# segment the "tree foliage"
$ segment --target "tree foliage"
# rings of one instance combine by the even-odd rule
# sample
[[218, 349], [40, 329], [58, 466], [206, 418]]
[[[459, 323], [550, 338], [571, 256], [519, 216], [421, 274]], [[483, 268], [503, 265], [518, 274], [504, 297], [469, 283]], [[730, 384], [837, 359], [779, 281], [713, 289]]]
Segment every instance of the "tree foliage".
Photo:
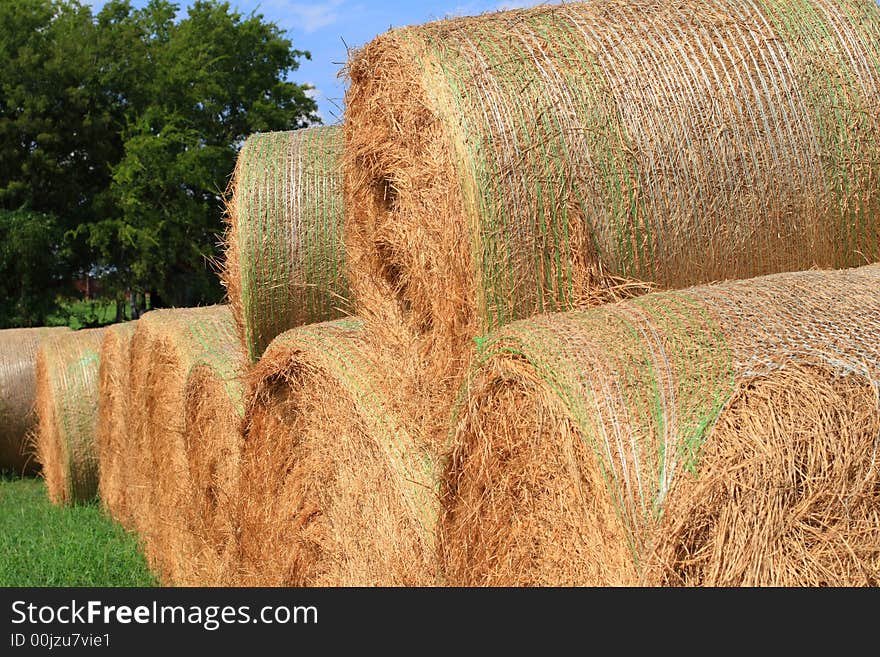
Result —
[[[307, 87], [287, 80], [307, 52], [295, 49], [278, 26], [259, 14], [241, 15], [226, 2], [198, 0], [183, 11], [177, 3], [155, 0], [138, 9], [127, 0], [110, 0], [97, 14], [76, 0], [4, 0], [0, 5], [0, 173], [0, 212], [4, 212], [3, 240], [14, 230], [44, 226], [44, 253], [53, 256], [43, 288], [34, 289], [29, 281], [40, 279], [23, 261], [15, 271], [6, 267], [19, 301], [0, 304], [0, 327], [41, 321], [72, 278], [86, 274], [101, 277], [105, 294], [118, 299], [126, 291], [149, 291], [167, 305], [186, 306], [220, 301], [223, 293], [211, 262], [219, 257], [218, 243], [222, 228], [223, 197], [242, 141], [253, 132], [299, 128], [319, 120]], [[6, 245], [3, 258], [19, 247]]]
[[46, 294], [46, 290], [63, 290], [65, 269], [61, 266], [65, 254], [59, 252], [62, 234], [56, 219], [51, 215], [22, 210], [14, 211], [0, 211], [0, 315], [8, 325], [25, 327], [44, 325], [46, 318], [53, 308], [53, 297]]

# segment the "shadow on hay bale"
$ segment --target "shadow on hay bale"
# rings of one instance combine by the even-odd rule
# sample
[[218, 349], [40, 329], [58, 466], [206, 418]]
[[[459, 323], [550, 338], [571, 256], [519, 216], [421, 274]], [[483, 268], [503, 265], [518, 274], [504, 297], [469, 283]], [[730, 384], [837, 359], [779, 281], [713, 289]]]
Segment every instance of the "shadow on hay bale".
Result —
[[36, 354], [39, 344], [48, 337], [69, 331], [68, 327], [39, 327], [0, 330], [0, 469], [22, 475], [35, 474], [38, 470], [38, 464], [29, 449], [28, 438], [36, 423], [35, 403], [36, 391]]

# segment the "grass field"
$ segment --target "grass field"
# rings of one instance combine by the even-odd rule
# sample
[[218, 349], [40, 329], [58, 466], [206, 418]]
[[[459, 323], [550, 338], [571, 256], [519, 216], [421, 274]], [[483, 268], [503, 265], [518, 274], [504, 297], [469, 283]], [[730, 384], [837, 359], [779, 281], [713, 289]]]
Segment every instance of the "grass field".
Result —
[[[47, 318], [46, 324], [50, 326], [68, 326], [75, 331], [83, 328], [107, 325], [116, 321], [117, 306], [115, 301], [97, 300], [67, 300], [59, 303], [58, 311]], [[124, 309], [125, 320], [129, 319], [130, 315], [127, 305]]]
[[49, 502], [42, 479], [20, 479], [3, 476], [0, 481], [0, 586], [106, 586], [110, 587], [157, 586], [156, 581], [148, 569], [135, 537], [105, 515], [96, 503], [60, 509]]

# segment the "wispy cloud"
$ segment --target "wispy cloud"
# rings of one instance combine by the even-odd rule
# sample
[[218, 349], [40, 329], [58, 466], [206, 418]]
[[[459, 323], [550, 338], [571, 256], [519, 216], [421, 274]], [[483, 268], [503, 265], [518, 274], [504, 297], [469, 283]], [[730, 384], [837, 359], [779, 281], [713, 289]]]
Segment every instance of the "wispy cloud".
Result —
[[547, 1], [548, 0], [507, 0], [496, 5], [496, 9], [501, 10], [509, 10], [536, 6]]
[[446, 13], [447, 17], [473, 16], [487, 12], [532, 7], [549, 1], [547, 0], [505, 0], [499, 3], [490, 3], [475, 1], [457, 5]]
[[301, 30], [308, 34], [338, 22], [340, 17], [339, 10], [343, 4], [343, 0], [327, 0], [326, 2], [310, 3], [275, 3], [283, 5], [284, 12], [288, 14], [286, 22], [291, 28]]
[[474, 2], [462, 5], [458, 5], [447, 11], [446, 16], [455, 17], [471, 15], [479, 11], [479, 3]]

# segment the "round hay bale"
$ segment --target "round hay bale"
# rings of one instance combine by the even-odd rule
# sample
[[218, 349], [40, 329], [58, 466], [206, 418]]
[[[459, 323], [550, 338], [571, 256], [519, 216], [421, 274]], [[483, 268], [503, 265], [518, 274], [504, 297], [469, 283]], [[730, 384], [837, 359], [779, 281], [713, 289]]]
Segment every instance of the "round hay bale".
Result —
[[195, 510], [193, 484], [187, 447], [187, 380], [201, 366], [215, 366], [230, 377], [237, 367], [243, 367], [245, 356], [237, 336], [231, 310], [226, 304], [208, 307], [167, 309], [150, 311], [139, 318], [131, 341], [130, 402], [130, 429], [136, 453], [138, 501], [136, 505], [135, 527], [141, 536], [149, 565], [161, 582], [171, 585], [198, 585], [202, 537], [192, 531], [199, 522], [189, 517]]
[[332, 126], [307, 128], [291, 131], [254, 134], [246, 140], [237, 159], [226, 216], [227, 226], [225, 264], [222, 276], [243, 343], [252, 362], [257, 360], [274, 337], [290, 328], [341, 317], [347, 307], [348, 291], [342, 230], [341, 152], [342, 148], [342, 128]]
[[442, 380], [468, 361], [464, 351], [473, 336], [536, 313], [586, 307], [615, 296], [644, 291], [639, 281], [670, 288], [804, 269], [856, 266], [880, 261], [880, 56], [880, 11], [872, 0], [715, 0], [704, 2], [596, 0], [452, 19], [387, 31], [356, 52], [349, 61], [343, 165], [347, 256], [356, 314], [385, 323], [394, 315], [423, 339], [422, 351], [439, 364], [429, 377]]
[[96, 445], [98, 461], [98, 494], [102, 505], [109, 515], [129, 529], [133, 528], [132, 512], [129, 499], [129, 490], [133, 483], [132, 474], [134, 467], [132, 462], [133, 448], [130, 442], [129, 423], [130, 381], [129, 383], [131, 340], [135, 330], [136, 320], [112, 325], [107, 328], [101, 345], [99, 373], [99, 402], [96, 432]]
[[230, 349], [226, 352], [216, 352], [216, 358], [209, 364], [201, 364], [193, 368], [187, 378], [185, 392], [185, 444], [191, 483], [191, 507], [186, 515], [188, 532], [197, 539], [197, 552], [190, 562], [186, 580], [201, 586], [224, 586], [234, 566], [236, 537], [233, 527], [234, 508], [237, 503], [242, 442], [245, 395], [241, 368], [245, 355], [243, 351]]
[[434, 458], [391, 407], [384, 392], [386, 381], [382, 369], [363, 339], [360, 320], [346, 319], [294, 329], [276, 337], [250, 376], [254, 383], [248, 409], [236, 528], [239, 536], [236, 583], [248, 586], [413, 586], [433, 584], [436, 572], [436, 552], [434, 546], [437, 506]]
[[591, 310], [543, 315], [509, 325], [486, 340], [453, 415], [452, 442], [441, 484], [440, 541], [446, 585], [731, 585], [836, 586], [875, 585], [880, 579], [880, 470], [876, 462], [880, 429], [880, 265], [847, 270], [792, 273], [656, 294]]
[[35, 474], [37, 470], [37, 463], [28, 449], [28, 436], [35, 426], [36, 416], [34, 407], [36, 391], [35, 369], [37, 348], [42, 341], [49, 336], [69, 331], [67, 327], [38, 327], [0, 330], [0, 471], [10, 471], [20, 475]]
[[46, 484], [50, 501], [58, 505], [69, 505], [93, 500], [97, 494], [98, 466], [95, 439], [98, 409], [98, 380], [101, 342], [105, 332], [104, 328], [64, 332], [47, 338], [38, 346], [36, 364], [36, 399], [37, 427], [32, 437], [37, 461]]

